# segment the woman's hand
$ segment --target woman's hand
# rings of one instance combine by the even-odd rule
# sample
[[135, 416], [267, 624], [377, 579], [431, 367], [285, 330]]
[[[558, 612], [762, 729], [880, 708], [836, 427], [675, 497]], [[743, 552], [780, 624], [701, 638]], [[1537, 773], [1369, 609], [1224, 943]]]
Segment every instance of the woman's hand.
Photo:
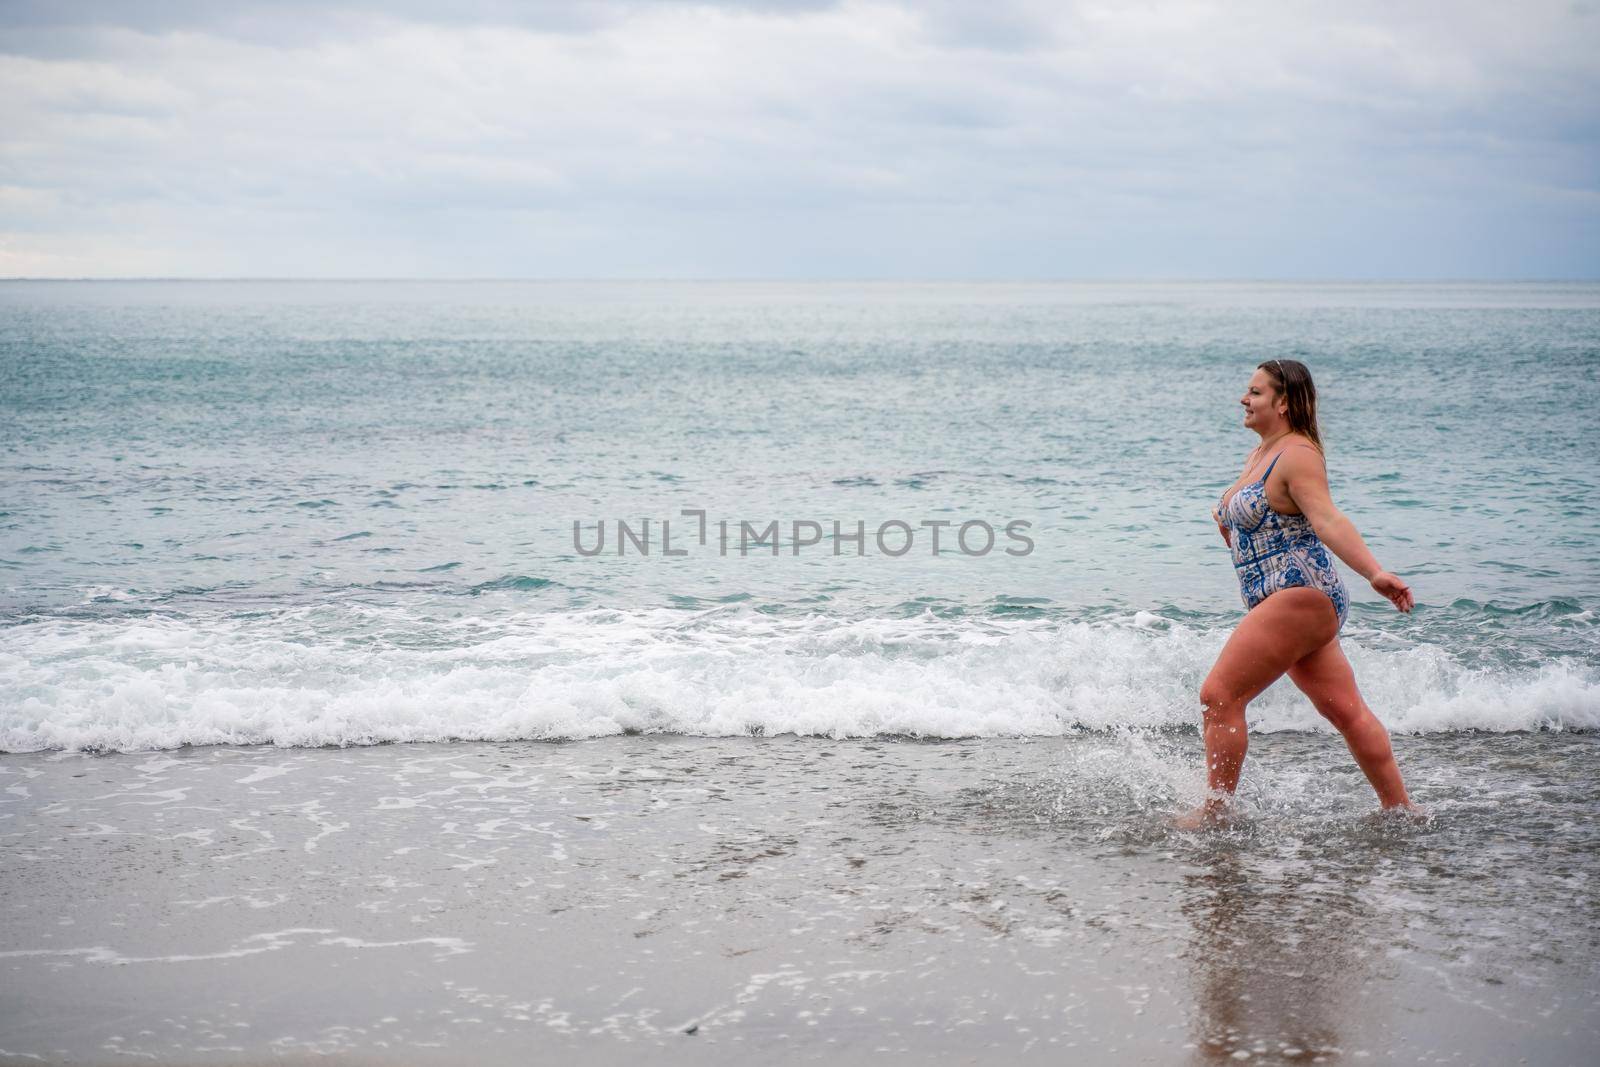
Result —
[[1394, 604], [1399, 611], [1409, 613], [1414, 606], [1414, 597], [1408, 585], [1395, 574], [1385, 571], [1381, 571], [1370, 580], [1372, 588]]
[[1218, 508], [1213, 507], [1211, 514], [1214, 521], [1225, 544], [1231, 548], [1231, 539], [1230, 532], [1223, 522]]

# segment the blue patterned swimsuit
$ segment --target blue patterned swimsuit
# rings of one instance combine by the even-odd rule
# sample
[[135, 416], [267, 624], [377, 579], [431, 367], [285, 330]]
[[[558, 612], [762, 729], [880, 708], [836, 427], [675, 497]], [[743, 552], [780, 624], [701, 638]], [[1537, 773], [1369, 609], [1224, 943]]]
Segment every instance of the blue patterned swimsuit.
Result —
[[1329, 597], [1337, 613], [1340, 630], [1347, 618], [1349, 601], [1347, 591], [1324, 546], [1316, 534], [1309, 519], [1302, 515], [1281, 514], [1268, 506], [1265, 485], [1283, 451], [1279, 452], [1260, 479], [1238, 490], [1230, 499], [1225, 493], [1216, 512], [1223, 523], [1231, 529], [1230, 547], [1245, 605], [1251, 609], [1279, 589], [1300, 586], [1318, 589]]

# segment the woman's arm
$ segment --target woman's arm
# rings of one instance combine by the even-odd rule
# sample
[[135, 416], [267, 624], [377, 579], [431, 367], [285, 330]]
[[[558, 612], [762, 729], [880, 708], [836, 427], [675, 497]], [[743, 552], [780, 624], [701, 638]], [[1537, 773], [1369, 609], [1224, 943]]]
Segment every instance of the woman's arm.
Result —
[[1280, 468], [1286, 467], [1284, 485], [1295, 505], [1308, 519], [1319, 539], [1340, 559], [1370, 583], [1374, 590], [1387, 598], [1402, 612], [1409, 612], [1414, 605], [1414, 599], [1408, 586], [1397, 576], [1384, 570], [1364, 542], [1354, 525], [1332, 502], [1321, 454], [1307, 444], [1289, 449]]

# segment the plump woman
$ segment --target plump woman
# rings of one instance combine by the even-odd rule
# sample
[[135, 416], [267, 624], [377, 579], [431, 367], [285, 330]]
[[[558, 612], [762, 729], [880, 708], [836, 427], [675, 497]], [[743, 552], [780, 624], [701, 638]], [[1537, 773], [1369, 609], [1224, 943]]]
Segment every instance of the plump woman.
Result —
[[1247, 613], [1225, 645], [1200, 690], [1209, 795], [1203, 806], [1177, 821], [1189, 829], [1222, 820], [1236, 787], [1249, 742], [1244, 709], [1285, 672], [1343, 737], [1385, 809], [1411, 807], [1385, 728], [1362, 699], [1337, 637], [1348, 613], [1348, 595], [1328, 553], [1329, 549], [1404, 613], [1415, 603], [1407, 583], [1382, 568], [1353, 525], [1330, 498], [1316, 413], [1316, 393], [1309, 370], [1299, 361], [1273, 359], [1258, 365], [1243, 395], [1244, 425], [1261, 438], [1238, 481], [1223, 495], [1212, 515], [1231, 551]]

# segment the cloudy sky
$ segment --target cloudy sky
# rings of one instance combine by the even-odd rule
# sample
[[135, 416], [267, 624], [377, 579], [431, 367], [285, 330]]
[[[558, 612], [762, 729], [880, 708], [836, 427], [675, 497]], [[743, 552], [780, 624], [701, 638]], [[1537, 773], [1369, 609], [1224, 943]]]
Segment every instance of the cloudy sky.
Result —
[[662, 0], [279, 2], [0, 0], [0, 276], [1039, 278], [1600, 278], [1600, 2], [1413, 2], [951, 0], [679, 3]]

